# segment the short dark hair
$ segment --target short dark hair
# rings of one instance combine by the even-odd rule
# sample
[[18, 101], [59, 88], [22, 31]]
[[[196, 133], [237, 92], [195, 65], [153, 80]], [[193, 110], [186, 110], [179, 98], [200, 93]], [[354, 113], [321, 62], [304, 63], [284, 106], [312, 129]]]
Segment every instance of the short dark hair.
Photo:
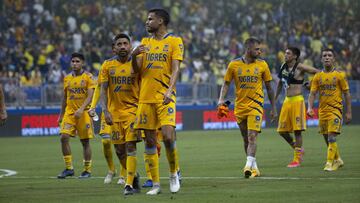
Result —
[[126, 38], [130, 43], [131, 41], [130, 36], [125, 33], [121, 33], [117, 34], [113, 39], [112, 44], [114, 46], [117, 40], [121, 38]]
[[296, 60], [298, 60], [301, 54], [301, 52], [299, 48], [295, 47], [288, 47], [287, 49], [291, 51], [293, 54], [297, 56]]
[[251, 38], [246, 39], [244, 44], [245, 48], [248, 48], [252, 45], [256, 44], [260, 44], [261, 42], [260, 40], [254, 37], [249, 37]]
[[166, 26], [170, 23], [170, 16], [168, 12], [164, 9], [160, 8], [154, 8], [152, 9], [151, 9], [147, 12], [150, 13], [155, 13], [155, 15], [163, 19], [164, 23], [165, 27]]
[[326, 51], [330, 52], [334, 53], [333, 54], [335, 58], [335, 54], [336, 55], [334, 50], [330, 48], [327, 47], [325, 48], [321, 51], [321, 54]]
[[75, 58], [76, 57], [82, 60], [83, 62], [85, 59], [85, 58], [83, 54], [76, 52], [75, 52], [71, 54], [71, 59]]

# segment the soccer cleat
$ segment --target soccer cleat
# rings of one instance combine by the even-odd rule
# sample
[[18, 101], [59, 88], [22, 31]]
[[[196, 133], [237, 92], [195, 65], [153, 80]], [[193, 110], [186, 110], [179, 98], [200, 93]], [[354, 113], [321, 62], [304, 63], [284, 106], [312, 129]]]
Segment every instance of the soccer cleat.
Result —
[[91, 177], [91, 173], [87, 171], [83, 171], [79, 177], [77, 178], [83, 179], [90, 178]]
[[133, 181], [133, 189], [134, 193], [140, 193], [141, 188], [140, 187], [140, 177], [139, 173], [136, 173], [136, 174]]
[[57, 177], [59, 179], [64, 179], [69, 176], [74, 176], [74, 174], [75, 174], [73, 169], [66, 169], [62, 171]]
[[112, 181], [115, 174], [114, 172], [110, 171], [109, 171], [104, 180], [104, 184], [110, 184]]
[[130, 185], [126, 185], [124, 189], [124, 195], [133, 195], [134, 194], [134, 190]]
[[175, 193], [179, 191], [180, 190], [180, 186], [179, 177], [177, 173], [170, 175], [169, 181], [170, 185], [170, 191], [173, 193]]
[[332, 164], [337, 164], [339, 168], [344, 166], [344, 161], [340, 158], [337, 159], [333, 161], [335, 162]]
[[243, 171], [244, 172], [244, 176], [245, 178], [249, 178], [252, 174], [251, 168], [249, 167], [245, 167]]
[[182, 181], [182, 177], [181, 172], [180, 170], [177, 170], [177, 174], [179, 178], [179, 182], [181, 186]]
[[146, 193], [148, 195], [156, 195], [161, 193], [160, 185], [158, 184], [157, 184], [153, 186], [151, 190]]
[[146, 180], [142, 186], [144, 188], [148, 188], [153, 187], [153, 181], [149, 179], [147, 180]]
[[260, 176], [260, 172], [258, 168], [255, 168], [251, 170], [251, 174], [250, 178], [260, 177], [258, 176]]
[[325, 164], [324, 171], [333, 171], [333, 168], [332, 163], [328, 162]]
[[294, 161], [293, 161], [286, 166], [289, 168], [293, 168], [300, 167], [300, 162]]
[[118, 185], [125, 185], [126, 181], [125, 183], [125, 178], [123, 177], [119, 177], [118, 181], [117, 182]]

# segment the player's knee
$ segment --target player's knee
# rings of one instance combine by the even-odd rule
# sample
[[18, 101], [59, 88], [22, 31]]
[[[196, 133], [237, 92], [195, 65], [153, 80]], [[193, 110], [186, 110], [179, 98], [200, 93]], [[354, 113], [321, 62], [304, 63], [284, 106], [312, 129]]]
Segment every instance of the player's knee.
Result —
[[126, 158], [126, 148], [124, 144], [124, 146], [118, 145], [116, 145], [115, 148], [116, 153], [120, 159], [122, 159]]
[[131, 142], [127, 142], [126, 145], [126, 149], [128, 156], [130, 152], [131, 153], [135, 152], [136, 155], [136, 143]]
[[106, 146], [111, 145], [111, 141], [109, 136], [109, 138], [102, 137], [102, 141], [101, 139], [103, 145]]
[[156, 147], [156, 141], [157, 143], [156, 138], [152, 137], [146, 137], [145, 139], [145, 143], [146, 147], [153, 148], [151, 147]]
[[145, 154], [150, 155], [156, 154], [157, 153], [157, 149], [156, 146], [152, 147], [147, 147], [146, 145], [145, 150]]
[[80, 140], [84, 148], [85, 147], [89, 147], [90, 145], [89, 139], [82, 139]]
[[176, 148], [176, 141], [169, 139], [171, 140], [165, 140], [163, 141], [166, 148], [166, 149], [173, 150]]
[[61, 134], [60, 141], [63, 143], [69, 142], [69, 138], [70, 136], [66, 134]]
[[336, 136], [332, 135], [329, 135], [328, 137], [328, 141], [329, 143], [333, 143], [336, 142]]
[[250, 133], [249, 133], [248, 137], [248, 141], [251, 145], [252, 144], [256, 143], [256, 134]]

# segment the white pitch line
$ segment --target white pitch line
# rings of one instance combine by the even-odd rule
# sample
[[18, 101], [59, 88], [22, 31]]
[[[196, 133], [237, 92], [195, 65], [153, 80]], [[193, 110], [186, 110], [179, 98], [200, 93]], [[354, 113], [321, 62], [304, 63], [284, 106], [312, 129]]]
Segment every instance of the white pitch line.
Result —
[[0, 169], [0, 171], [2, 171], [6, 173], [2, 175], [0, 175], [0, 178], [11, 176], [13, 176], [17, 174], [17, 172], [12, 170], [6, 169]]
[[[303, 177], [268, 177], [264, 176], [266, 177], [258, 177], [253, 179], [268, 180], [360, 180], [360, 177], [321, 177], [317, 178]], [[182, 177], [183, 180], [210, 180], [214, 179], [221, 180], [241, 180], [245, 178], [243, 177], [238, 176], [240, 177]], [[57, 177], [53, 176], [47, 177], [49, 176], [15, 176], [9, 178], [14, 179], [57, 179]], [[105, 177], [94, 176], [89, 179], [102, 179]], [[75, 177], [68, 177], [65, 179], [77, 179], [76, 175]], [[160, 177], [160, 179], [169, 179], [169, 177]], [[141, 177], [141, 179], [146, 179], [146, 177]]]

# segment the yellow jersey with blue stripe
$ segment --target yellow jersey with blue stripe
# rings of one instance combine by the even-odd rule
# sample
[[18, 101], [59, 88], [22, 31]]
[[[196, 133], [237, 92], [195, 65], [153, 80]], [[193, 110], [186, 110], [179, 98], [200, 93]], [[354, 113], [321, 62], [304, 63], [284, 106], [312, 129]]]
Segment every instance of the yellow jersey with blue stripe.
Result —
[[108, 82], [108, 109], [112, 116], [114, 122], [119, 122], [128, 120], [130, 116], [135, 116], [139, 97], [139, 78], [138, 74], [134, 72], [131, 63], [131, 59], [123, 63], [119, 60], [118, 56], [116, 56], [106, 61], [102, 64], [101, 71], [99, 76], [99, 80], [101, 83]]
[[[145, 45], [145, 53], [140, 56], [143, 62], [140, 69], [141, 79], [141, 86], [139, 102], [142, 103], [163, 103], [163, 96], [167, 89], [168, 89], [172, 72], [172, 61], [175, 60], [183, 61], [183, 51], [184, 49], [182, 39], [171, 34], [166, 34], [161, 41], [151, 37], [141, 39], [141, 44]], [[176, 101], [176, 88], [174, 87], [172, 100]]]
[[65, 114], [70, 115], [75, 113], [82, 105], [86, 99], [88, 95], [88, 89], [94, 89], [96, 86], [96, 82], [94, 79], [92, 74], [86, 71], [83, 71], [81, 75], [76, 76], [73, 72], [69, 74], [64, 77], [64, 91], [66, 94], [66, 105]]
[[343, 105], [342, 103], [343, 99], [342, 97], [342, 93], [349, 90], [349, 86], [344, 72], [335, 69], [330, 72], [326, 72], [322, 71], [316, 74], [313, 79], [311, 85], [311, 92], [319, 92], [319, 118], [324, 119], [331, 114], [335, 116], [341, 120], [342, 118]]
[[270, 81], [272, 80], [272, 78], [268, 65], [265, 61], [260, 59], [256, 59], [255, 62], [247, 64], [243, 58], [238, 58], [230, 62], [227, 69], [224, 77], [224, 81], [228, 82], [235, 81], [235, 96], [236, 94], [235, 103], [235, 115], [262, 115], [263, 113], [264, 94], [263, 89], [263, 82]]

